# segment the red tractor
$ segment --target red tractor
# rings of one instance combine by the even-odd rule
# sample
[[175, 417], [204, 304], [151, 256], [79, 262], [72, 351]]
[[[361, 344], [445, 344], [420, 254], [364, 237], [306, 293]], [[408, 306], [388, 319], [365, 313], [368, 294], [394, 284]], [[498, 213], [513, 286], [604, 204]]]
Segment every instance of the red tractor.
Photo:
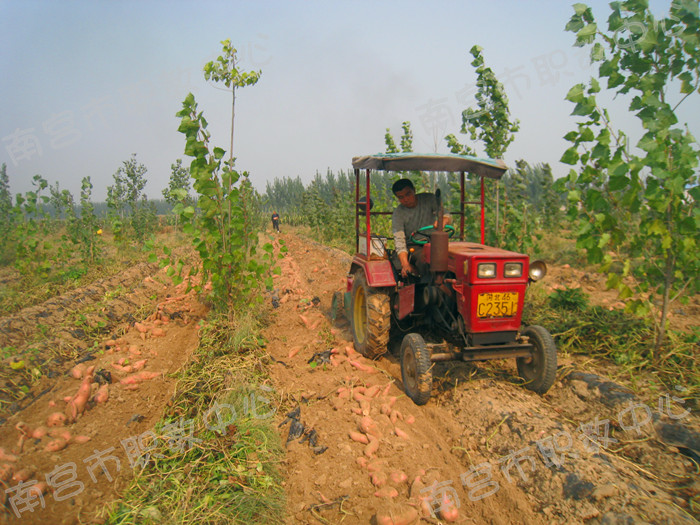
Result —
[[[542, 261], [531, 262], [526, 255], [484, 245], [484, 178], [500, 179], [507, 168], [502, 161], [476, 158], [466, 155], [397, 153], [355, 157], [352, 162], [356, 180], [356, 251], [349, 272], [343, 301], [346, 315], [350, 321], [355, 349], [366, 357], [376, 359], [387, 351], [391, 334], [403, 334], [400, 353], [402, 380], [406, 394], [418, 405], [426, 404], [431, 396], [433, 363], [448, 360], [479, 361], [504, 358], [516, 358], [518, 373], [524, 379], [526, 388], [538, 393], [545, 393], [555, 381], [557, 363], [555, 343], [549, 332], [541, 326], [520, 326], [526, 290], [530, 282], [540, 279], [546, 274], [546, 266]], [[392, 211], [371, 211], [370, 178], [373, 170], [401, 172], [416, 171], [459, 172], [461, 192], [459, 210], [449, 211], [457, 226], [438, 230], [429, 225], [412, 234], [408, 240], [409, 246], [422, 248], [425, 271], [419, 276], [402, 274], [397, 254], [386, 246], [387, 238], [372, 233], [372, 216], [391, 215]], [[481, 243], [464, 242], [465, 204], [478, 204], [481, 208]], [[465, 173], [472, 173], [481, 179], [481, 201], [465, 202]], [[443, 224], [439, 190], [435, 193], [440, 208], [438, 224]], [[449, 238], [458, 232], [458, 241]], [[362, 170], [366, 174], [363, 182], [360, 177]]]

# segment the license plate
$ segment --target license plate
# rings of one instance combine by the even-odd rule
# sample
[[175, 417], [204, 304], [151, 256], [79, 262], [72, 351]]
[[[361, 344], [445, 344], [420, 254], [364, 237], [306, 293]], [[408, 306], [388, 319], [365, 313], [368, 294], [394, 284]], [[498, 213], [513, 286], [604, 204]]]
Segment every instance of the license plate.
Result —
[[510, 292], [499, 292], [497, 293], [482, 293], [478, 295], [477, 306], [477, 316], [480, 318], [487, 318], [510, 317], [514, 316], [517, 312], [518, 302], [518, 293]]

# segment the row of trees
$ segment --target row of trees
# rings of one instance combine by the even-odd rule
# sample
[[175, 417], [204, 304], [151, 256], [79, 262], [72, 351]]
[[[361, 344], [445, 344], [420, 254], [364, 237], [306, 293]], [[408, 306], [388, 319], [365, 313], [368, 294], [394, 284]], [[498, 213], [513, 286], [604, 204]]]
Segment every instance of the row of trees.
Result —
[[82, 179], [80, 194], [77, 200], [68, 190], [60, 188], [59, 182], [51, 184], [39, 174], [33, 178], [33, 190], [12, 195], [6, 163], [0, 166], [0, 264], [14, 266], [25, 277], [56, 281], [77, 278], [86, 273], [88, 266], [101, 263], [103, 251], [101, 234], [108, 226], [118, 243], [133, 240], [140, 244], [156, 229], [159, 223], [157, 215], [169, 213], [174, 205], [173, 191], [178, 190], [185, 191], [185, 199], [189, 198], [189, 174], [179, 159], [172, 167], [170, 186], [163, 190], [164, 201], [149, 201], [143, 190], [145, 186], [147, 169], [133, 155], [113, 174], [114, 184], [108, 187], [106, 202], [94, 204], [92, 200], [93, 185], [89, 176]]
[[[317, 172], [312, 180], [305, 185], [299, 176], [279, 178], [267, 183], [263, 196], [267, 211], [278, 211], [288, 224], [311, 226], [323, 241], [333, 241], [350, 248], [354, 240], [354, 217], [355, 177], [353, 172], [342, 170], [335, 172], [328, 170], [325, 176]], [[508, 204], [501, 207], [502, 216], [499, 230], [489, 229], [489, 242], [513, 249], [523, 249], [535, 245], [540, 230], [553, 228], [563, 217], [562, 207], [566, 201], [556, 187], [549, 164], [530, 165], [525, 161], [518, 161], [513, 169], [509, 170], [500, 182], [500, 198]], [[434, 191], [440, 187], [448, 210], [459, 211], [459, 183], [454, 173], [412, 173], [402, 174], [374, 172], [371, 181], [374, 210], [392, 211], [397, 204], [391, 189], [393, 182], [403, 175], [411, 178], [419, 191]], [[479, 223], [479, 208], [467, 205], [465, 222], [468, 226], [467, 235], [470, 240], [478, 240], [478, 229], [468, 227]], [[479, 180], [469, 179], [466, 186], [467, 200], [477, 201], [480, 189]], [[377, 217], [374, 223], [377, 233], [391, 236], [389, 217]], [[489, 221], [495, 223], [495, 211], [489, 207]], [[360, 188], [364, 189], [364, 174], [361, 174]], [[410, 123], [404, 123], [410, 130]]]

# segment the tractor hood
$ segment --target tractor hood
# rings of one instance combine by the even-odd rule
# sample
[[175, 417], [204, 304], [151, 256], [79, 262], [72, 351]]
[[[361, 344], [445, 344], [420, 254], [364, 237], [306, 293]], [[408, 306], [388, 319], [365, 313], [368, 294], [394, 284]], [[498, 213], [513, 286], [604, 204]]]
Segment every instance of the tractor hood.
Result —
[[356, 157], [352, 159], [353, 168], [389, 171], [431, 171], [468, 172], [494, 179], [500, 179], [508, 168], [501, 159], [484, 159], [466, 155], [448, 154], [390, 153]]

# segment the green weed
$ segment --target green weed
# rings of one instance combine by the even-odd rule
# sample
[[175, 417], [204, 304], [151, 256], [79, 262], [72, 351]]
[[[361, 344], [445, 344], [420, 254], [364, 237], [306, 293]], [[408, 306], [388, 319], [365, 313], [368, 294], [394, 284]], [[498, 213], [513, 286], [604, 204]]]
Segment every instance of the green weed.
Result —
[[106, 512], [109, 524], [152, 523], [168, 522], [181, 524], [220, 523], [282, 523], [285, 505], [280, 475], [277, 468], [282, 456], [282, 448], [277, 434], [269, 420], [277, 405], [274, 394], [266, 384], [265, 368], [262, 364], [263, 354], [258, 345], [260, 312], [233, 315], [215, 315], [202, 325], [200, 344], [191, 363], [180, 375], [176, 394], [168, 411], [156, 429], [156, 435], [164, 435], [168, 425], [181, 420], [193, 422], [192, 448], [174, 455], [163, 439], [151, 453], [151, 461], [139, 471], [121, 501]]

